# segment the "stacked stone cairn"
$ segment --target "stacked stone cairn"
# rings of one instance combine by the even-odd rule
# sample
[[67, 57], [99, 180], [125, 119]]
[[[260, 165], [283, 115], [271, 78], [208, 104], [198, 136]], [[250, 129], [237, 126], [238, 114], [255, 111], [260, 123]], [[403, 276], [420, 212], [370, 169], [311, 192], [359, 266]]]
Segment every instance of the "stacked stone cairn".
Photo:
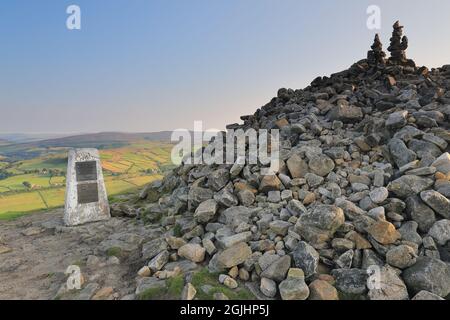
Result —
[[368, 53], [367, 58], [367, 63], [371, 66], [385, 65], [386, 63], [385, 56], [386, 58], [386, 53], [383, 51], [382, 46], [382, 42], [381, 42], [378, 34], [375, 35], [373, 46], [372, 44], [371, 49]]
[[405, 51], [408, 47], [408, 38], [405, 36], [403, 36], [403, 28], [397, 20], [393, 26], [393, 31], [388, 50], [391, 53], [390, 62], [394, 64], [398, 64], [409, 65], [414, 66], [415, 65], [412, 60], [407, 60]]
[[443, 300], [450, 295], [450, 64], [436, 69], [419, 68], [407, 60], [404, 53], [408, 41], [402, 35], [402, 27], [396, 22], [389, 50], [392, 55], [388, 64], [382, 67], [384, 57], [378, 36], [367, 58], [356, 63], [347, 70], [314, 80], [310, 86], [300, 90], [280, 89], [278, 95], [252, 115], [242, 117], [243, 123], [231, 125], [227, 128], [279, 129], [281, 138], [281, 165], [276, 175], [266, 176], [261, 174], [262, 165], [180, 165], [161, 181], [150, 184], [141, 192], [139, 201], [128, 203], [129, 210], [134, 210], [141, 219], [162, 229], [160, 237], [143, 244], [142, 255], [151, 270], [139, 283], [170, 276], [172, 272], [185, 274], [186, 292], [193, 292], [188, 275], [200, 267], [219, 274], [218, 279], [230, 288], [242, 287], [251, 288], [257, 298], [296, 300], [370, 299], [375, 300]]

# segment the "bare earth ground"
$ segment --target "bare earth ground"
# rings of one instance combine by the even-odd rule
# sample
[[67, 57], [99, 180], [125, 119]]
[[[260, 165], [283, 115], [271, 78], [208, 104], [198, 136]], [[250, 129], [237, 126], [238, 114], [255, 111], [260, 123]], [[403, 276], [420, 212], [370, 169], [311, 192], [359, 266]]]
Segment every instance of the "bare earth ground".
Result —
[[[48, 213], [31, 214], [12, 221], [0, 221], [0, 299], [123, 299], [132, 298], [136, 287], [135, 279], [136, 271], [134, 265], [139, 266], [139, 258], [142, 243], [157, 237], [161, 234], [160, 229], [138, 225], [135, 221], [123, 218], [113, 218], [109, 221], [89, 224], [84, 226], [73, 228], [66, 228], [62, 223], [63, 210], [59, 209]], [[67, 277], [64, 273], [69, 265], [76, 265], [80, 266], [85, 282], [82, 290], [68, 293], [65, 289], [65, 285]]]

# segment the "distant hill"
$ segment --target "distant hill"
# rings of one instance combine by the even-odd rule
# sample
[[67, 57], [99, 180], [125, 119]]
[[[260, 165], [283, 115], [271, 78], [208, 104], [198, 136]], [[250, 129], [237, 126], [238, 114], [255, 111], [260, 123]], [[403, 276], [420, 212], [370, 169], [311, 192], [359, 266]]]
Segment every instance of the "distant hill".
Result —
[[126, 145], [133, 141], [141, 140], [154, 141], [170, 142], [172, 131], [161, 131], [163, 132], [145, 133], [135, 133], [107, 132], [76, 135], [42, 140], [23, 143], [16, 143], [2, 146], [0, 142], [0, 155], [17, 158], [27, 159], [28, 158], [37, 156], [41, 151], [39, 150], [50, 148], [92, 148], [105, 149], [121, 147]]
[[43, 140], [60, 138], [72, 135], [73, 134], [67, 134], [47, 133], [0, 133], [0, 141], [6, 141], [10, 144], [26, 143]]
[[161, 141], [169, 142], [171, 137], [171, 131], [162, 131], [164, 132], [146, 133], [133, 133], [111, 132], [105, 132], [99, 133], [78, 135], [38, 141], [31, 143], [30, 145], [38, 147], [93, 147], [106, 144], [125, 143], [138, 140]]

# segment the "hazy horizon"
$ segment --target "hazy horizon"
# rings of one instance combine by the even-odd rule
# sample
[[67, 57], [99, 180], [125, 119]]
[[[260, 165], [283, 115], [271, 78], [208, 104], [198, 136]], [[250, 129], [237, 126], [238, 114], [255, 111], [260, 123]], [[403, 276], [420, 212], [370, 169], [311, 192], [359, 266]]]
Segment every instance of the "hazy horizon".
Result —
[[[3, 48], [0, 52], [1, 75], [0, 80], [0, 133], [49, 134], [69, 135], [82, 133], [121, 132], [135, 133], [169, 131], [179, 128], [193, 129], [194, 120], [203, 120], [205, 129], [214, 128], [223, 129], [226, 124], [240, 122], [239, 116], [253, 113], [272, 98], [280, 87], [304, 88], [315, 78], [344, 70], [357, 61], [366, 57], [375, 33], [379, 33], [386, 52], [394, 21], [400, 20], [410, 44], [406, 55], [421, 65], [437, 67], [450, 63], [450, 43], [446, 34], [450, 27], [450, 2], [410, 0], [386, 1], [347, 0], [344, 4], [339, 1], [320, 0], [313, 3], [295, 0], [206, 1], [156, 0], [115, 1], [83, 0], [46, 0], [35, 2], [17, 0], [0, 3], [0, 32]], [[66, 9], [71, 3], [81, 6], [82, 30], [67, 30], [65, 23], [67, 18]], [[369, 30], [366, 26], [368, 15], [365, 11], [370, 4], [381, 7], [381, 30]], [[417, 19], [425, 15], [433, 19]]]

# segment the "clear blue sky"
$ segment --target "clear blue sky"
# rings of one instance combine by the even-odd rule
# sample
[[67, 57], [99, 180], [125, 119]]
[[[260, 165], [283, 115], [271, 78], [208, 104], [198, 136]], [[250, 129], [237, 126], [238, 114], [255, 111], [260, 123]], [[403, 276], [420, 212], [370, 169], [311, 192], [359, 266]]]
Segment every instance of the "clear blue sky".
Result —
[[[435, 67], [450, 63], [450, 0], [398, 0], [394, 1], [338, 0], [301, 1], [297, 0], [98, 0], [1, 0], [0, 5], [0, 132], [59, 132], [142, 131], [172, 130], [176, 128], [192, 128], [194, 120], [203, 120], [206, 128], [224, 128], [225, 124], [239, 122], [239, 115], [250, 114], [273, 97], [279, 87], [303, 88], [318, 75], [328, 75], [346, 68], [366, 55], [375, 32], [366, 28], [367, 5], [374, 4], [381, 6], [382, 22], [381, 36], [386, 49], [394, 20], [400, 19], [410, 40], [408, 55], [419, 64]], [[71, 4], [80, 5], [82, 12], [82, 31], [66, 30], [66, 7]]]

